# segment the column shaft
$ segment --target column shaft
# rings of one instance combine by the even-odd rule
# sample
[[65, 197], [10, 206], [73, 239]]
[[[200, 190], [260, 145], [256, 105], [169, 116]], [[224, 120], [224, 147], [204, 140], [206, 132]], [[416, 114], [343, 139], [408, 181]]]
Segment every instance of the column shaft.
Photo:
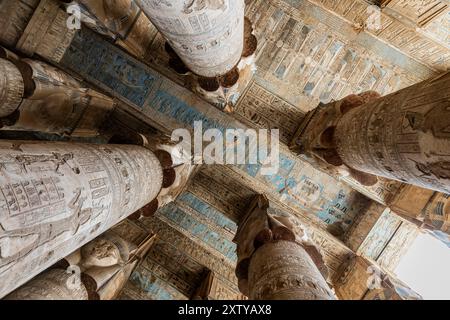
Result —
[[57, 261], [83, 245], [156, 198], [162, 186], [162, 169], [158, 160], [152, 152], [142, 147], [131, 146], [95, 145], [9, 141], [0, 141], [0, 148], [0, 259], [0, 298]]
[[176, 0], [172, 1], [146, 0], [138, 0], [137, 2], [148, 17], [168, 41], [170, 45], [190, 70], [200, 76], [207, 77], [217, 77], [225, 74], [237, 66], [241, 58], [244, 47], [244, 13], [245, 5], [244, 0], [198, 1], [188, 1]]
[[418, 84], [382, 98], [377, 99], [349, 111], [338, 122], [334, 135], [337, 153], [345, 164], [351, 168], [371, 174], [401, 181], [422, 187], [450, 194], [450, 72], [438, 77]]
[[345, 300], [422, 300], [422, 297], [402, 282], [380, 269], [380, 267], [364, 258], [357, 256], [353, 256], [341, 265], [340, 270], [333, 282], [335, 290], [339, 298]]
[[131, 224], [130, 220], [126, 219], [124, 221], [69, 255], [18, 289], [9, 294], [5, 299], [36, 300], [113, 300], [118, 296], [137, 264], [148, 251], [157, 236], [150, 234], [141, 240], [131, 239], [133, 232], [123, 234]]
[[[76, 0], [88, 10], [88, 14], [90, 14], [97, 19], [100, 26], [104, 28], [110, 32], [112, 36], [116, 37], [118, 36], [124, 38], [133, 26], [139, 15], [140, 10], [133, 0]], [[103, 32], [99, 30], [98, 25], [90, 27], [94, 27], [98, 31]]]

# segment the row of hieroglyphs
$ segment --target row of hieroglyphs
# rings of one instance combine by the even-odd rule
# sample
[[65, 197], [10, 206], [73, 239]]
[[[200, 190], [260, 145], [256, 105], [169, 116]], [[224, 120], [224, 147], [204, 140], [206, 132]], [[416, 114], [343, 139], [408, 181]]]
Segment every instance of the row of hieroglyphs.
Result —
[[[365, 33], [375, 37], [392, 45], [412, 57], [438, 71], [444, 71], [448, 68], [450, 61], [450, 55], [448, 52], [449, 45], [449, 40], [445, 35], [445, 30], [443, 36], [433, 34], [433, 27], [430, 26], [433, 20], [437, 23], [444, 21], [442, 28], [448, 23], [448, 15], [444, 14], [449, 11], [449, 7], [445, 8], [446, 3], [442, 1], [430, 0], [432, 1], [413, 1], [393, 0], [387, 4], [386, 8], [396, 10], [396, 12], [410, 17], [417, 24], [411, 26], [394, 16], [386, 14], [381, 9], [381, 28], [367, 29]], [[327, 10], [334, 12], [353, 24], [364, 24], [372, 12], [367, 8], [371, 5], [367, 1], [359, 0], [355, 1], [351, 0], [336, 1], [330, 0], [308, 0]], [[424, 16], [422, 10], [426, 10], [431, 8], [438, 9], [444, 7], [440, 14], [432, 15], [430, 21], [420, 21]], [[283, 2], [292, 5], [292, 1], [286, 0], [272, 0], [278, 3]], [[413, 16], [419, 16], [419, 20]]]

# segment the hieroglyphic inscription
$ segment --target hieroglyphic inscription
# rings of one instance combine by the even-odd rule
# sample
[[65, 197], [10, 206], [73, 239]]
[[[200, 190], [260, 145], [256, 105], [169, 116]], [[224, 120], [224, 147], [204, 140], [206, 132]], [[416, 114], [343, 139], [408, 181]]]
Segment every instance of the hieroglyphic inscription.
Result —
[[225, 74], [238, 64], [242, 54], [243, 48], [244, 13], [244, 0], [208, 1], [208, 5], [204, 2], [192, 2], [186, 5], [184, 1], [174, 1], [169, 4], [154, 0], [138, 0], [142, 9], [158, 29], [162, 33], [190, 70], [199, 75], [207, 77], [213, 77]]
[[229, 260], [230, 265], [236, 261], [235, 246], [230, 240], [218, 233], [208, 227], [208, 225], [196, 219], [190, 214], [185, 211], [180, 207], [174, 204], [169, 204], [159, 210], [156, 214], [156, 216], [173, 227], [177, 229], [188, 237], [192, 237], [194, 241], [198, 242], [200, 246], [217, 251], [218, 255], [228, 260]]
[[[65, 66], [81, 74], [91, 82], [102, 87], [124, 101], [131, 102], [125, 93], [113, 89], [117, 86], [128, 92], [136, 92], [136, 100], [131, 104], [140, 110], [143, 105], [145, 114], [155, 120], [162, 119], [166, 128], [173, 129], [181, 126], [190, 128], [194, 120], [203, 121], [204, 128], [233, 128], [243, 126], [231, 117], [223, 114], [219, 115], [217, 110], [201, 101], [189, 92], [168, 81], [162, 80], [158, 74], [112, 46], [102, 39], [83, 29], [63, 60]], [[232, 174], [232, 181], [251, 181], [248, 189], [258, 190], [264, 187], [263, 193], [275, 193], [279, 202], [282, 195], [288, 199], [289, 204], [298, 208], [299, 203], [315, 208], [304, 215], [311, 215], [310, 212], [321, 211], [321, 217], [330, 216], [329, 224], [344, 219], [344, 229], [351, 221], [351, 215], [357, 211], [356, 207], [349, 209], [350, 204], [346, 205], [347, 199], [354, 199], [343, 195], [351, 190], [330, 177], [316, 170], [311, 166], [300, 160], [293, 162], [294, 157], [285, 155], [281, 158], [282, 167], [279, 174], [271, 177], [260, 176], [258, 166], [248, 166]], [[122, 67], [116, 69], [131, 70], [130, 74], [138, 74], [151, 75], [157, 80], [138, 90], [116, 72], [108, 72], [108, 79], [102, 74], [103, 70], [112, 70], [109, 66], [103, 65], [105, 61], [119, 61]], [[329, 259], [334, 266], [339, 264], [336, 260], [342, 258], [342, 252], [348, 252], [339, 245], [339, 254], [332, 247], [334, 242], [327, 238], [326, 245], [330, 252]], [[321, 179], [325, 179], [323, 195], [318, 198], [322, 184]], [[227, 176], [231, 169], [220, 168], [219, 172], [224, 171]], [[328, 188], [335, 190], [328, 195]], [[331, 205], [327, 204], [334, 199], [337, 200]], [[310, 203], [310, 199], [315, 200], [314, 205]], [[324, 223], [320, 228], [327, 228]], [[259, 181], [264, 181], [263, 187]], [[95, 51], [95, 55], [88, 54]], [[290, 190], [292, 186], [296, 192]], [[341, 188], [343, 192], [339, 195]]]
[[0, 30], [2, 30], [0, 37], [0, 42], [4, 45], [11, 47], [15, 47], [33, 14], [33, 12], [39, 3], [39, 0], [19, 0], [15, 1], [2, 1], [0, 4]]
[[88, 300], [88, 294], [86, 288], [82, 285], [74, 285], [70, 287], [66, 284], [71, 282], [72, 274], [62, 269], [51, 269], [39, 275], [28, 283], [14, 292], [5, 299], [10, 300]]
[[217, 256], [212, 253], [211, 250], [206, 250], [198, 246], [197, 243], [169, 225], [156, 218], [144, 218], [141, 223], [147, 228], [153, 232], [158, 234], [161, 239], [174, 246], [179, 250], [187, 254], [199, 263], [212, 270], [228, 281], [228, 283], [233, 284], [237, 287], [237, 280], [234, 274], [234, 265], [230, 264], [226, 259]]
[[2, 209], [0, 217], [0, 278], [3, 284], [0, 293], [0, 297], [6, 294], [75, 249], [81, 246], [155, 198], [161, 188], [162, 180], [162, 170], [156, 157], [149, 151], [143, 148], [128, 146], [101, 146], [76, 144], [13, 142], [3, 141], [0, 146], [0, 167], [2, 174], [0, 178], [0, 205]]
[[189, 298], [174, 288], [169, 285], [163, 280], [157, 277], [150, 271], [144, 268], [141, 268], [134, 271], [131, 276], [122, 293], [121, 299], [148, 300], [188, 300]]
[[246, 300], [246, 297], [239, 292], [236, 288], [232, 287], [231, 287], [219, 277], [218, 276], [214, 276], [211, 286], [210, 294], [209, 297], [214, 300]]
[[347, 246], [353, 251], [358, 254], [360, 253], [360, 248], [364, 241], [366, 241], [372, 230], [377, 224], [384, 211], [388, 209], [384, 206], [374, 202], [368, 202], [367, 205], [369, 209], [365, 210], [358, 215], [351, 226], [347, 231], [342, 239]]
[[380, 266], [384, 270], [394, 272], [401, 260], [404, 256], [410, 249], [413, 243], [416, 239], [419, 234], [419, 228], [415, 225], [405, 221], [402, 221], [401, 225], [396, 231], [393, 237], [389, 241], [380, 255], [376, 261]]
[[402, 220], [397, 216], [388, 210], [382, 212], [370, 230], [358, 249], [357, 253], [360, 255], [372, 260], [376, 261], [382, 253], [386, 246], [402, 224]]
[[155, 244], [151, 249], [145, 260], [141, 263], [137, 270], [144, 268], [149, 271], [161, 280], [162, 280], [185, 296], [190, 297], [198, 285], [200, 284], [205, 268], [187, 255], [161, 240], [157, 240]]
[[[334, 286], [336, 293], [340, 299], [347, 300], [420, 300], [423, 298], [406, 285], [391, 275], [384, 272], [375, 264], [366, 259], [358, 256], [354, 256], [342, 265], [341, 269], [334, 282]], [[377, 274], [378, 279], [374, 279]]]
[[263, 300], [281, 299], [284, 300], [332, 300], [336, 298], [331, 290], [308, 254], [299, 244], [285, 241], [278, 241], [265, 244], [256, 251], [250, 263], [249, 272], [249, 281], [250, 299]]
[[218, 210], [213, 206], [205, 202], [200, 198], [189, 192], [184, 192], [186, 193], [181, 194], [177, 200], [177, 204], [186, 209], [195, 217], [205, 222], [210, 226], [220, 231], [225, 237], [229, 236], [230, 241], [234, 237], [237, 227], [236, 223], [227, 218], [225, 214]]
[[254, 191], [251, 189], [244, 186], [240, 181], [236, 180], [220, 171], [216, 170], [205, 170], [203, 167], [194, 177], [192, 182], [188, 189], [192, 193], [196, 195], [204, 201], [214, 206], [227, 217], [236, 223], [239, 222], [251, 200], [254, 196]]
[[67, 48], [70, 44], [77, 30], [67, 28], [67, 22], [70, 16], [65, 11], [60, 9], [58, 1], [50, 0], [42, 0], [39, 4], [31, 19], [17, 44], [17, 49], [30, 56], [36, 53], [53, 62], [59, 62], [63, 56]]
[[447, 11], [448, 5], [447, 1], [443, 0], [417, 0], [413, 1], [401, 0], [387, 0], [389, 1], [384, 1], [383, 6], [385, 10], [389, 9], [393, 10], [400, 15], [409, 19], [419, 27], [424, 27], [437, 18], [443, 13]]

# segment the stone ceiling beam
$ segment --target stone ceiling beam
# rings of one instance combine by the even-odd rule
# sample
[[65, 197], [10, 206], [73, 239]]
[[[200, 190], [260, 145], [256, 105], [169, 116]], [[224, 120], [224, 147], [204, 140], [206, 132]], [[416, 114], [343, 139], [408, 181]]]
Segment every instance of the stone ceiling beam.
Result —
[[40, 132], [57, 134], [62, 136], [83, 137], [96, 137], [100, 135], [101, 127], [116, 106], [113, 99], [87, 87], [63, 71], [41, 61], [9, 56], [9, 61], [0, 58], [0, 68], [4, 68], [5, 82], [0, 81], [0, 85], [7, 85], [3, 90], [4, 94], [0, 99], [0, 122], [3, 130], [18, 131]]
[[[291, 149], [295, 152], [306, 155], [325, 171], [337, 175], [349, 177], [362, 185], [371, 186], [378, 184], [379, 177], [399, 181], [399, 188], [384, 204], [404, 217], [423, 222], [432, 228], [448, 232], [449, 213], [446, 194], [450, 192], [450, 170], [448, 166], [450, 158], [450, 137], [448, 133], [450, 115], [448, 111], [449, 102], [450, 72], [404, 89], [382, 98], [375, 92], [367, 92], [357, 95], [351, 95], [341, 100], [320, 106], [306, 115], [291, 144]], [[439, 209], [434, 215], [433, 208]]]

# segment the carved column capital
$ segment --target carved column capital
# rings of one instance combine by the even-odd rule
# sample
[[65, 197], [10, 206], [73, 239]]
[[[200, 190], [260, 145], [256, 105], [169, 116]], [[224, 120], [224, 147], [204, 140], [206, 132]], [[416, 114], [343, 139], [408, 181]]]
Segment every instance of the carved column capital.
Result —
[[[236, 274], [241, 292], [253, 299], [284, 297], [283, 287], [277, 287], [269, 294], [263, 289], [257, 289], [257, 286], [269, 286], [267, 282], [270, 276], [266, 277], [265, 273], [271, 274], [280, 281], [282, 277], [295, 278], [295, 273], [310, 273], [313, 280], [322, 284], [317, 286], [322, 293], [312, 293], [310, 288], [304, 288], [303, 285], [308, 286], [308, 282], [296, 278], [294, 282], [290, 282], [285, 286], [289, 287], [288, 294], [292, 299], [325, 298], [333, 297], [325, 280], [329, 275], [320, 252], [314, 244], [309, 241], [305, 227], [297, 223], [290, 214], [271, 206], [267, 198], [260, 194], [254, 200], [245, 216], [240, 223], [234, 240], [237, 244], [237, 251], [238, 261], [236, 269]], [[267, 280], [261, 280], [264, 284], [259, 284], [259, 276]], [[264, 269], [261, 265], [265, 265], [269, 269]], [[289, 256], [295, 256], [291, 260]], [[260, 265], [256, 261], [260, 261]]]

